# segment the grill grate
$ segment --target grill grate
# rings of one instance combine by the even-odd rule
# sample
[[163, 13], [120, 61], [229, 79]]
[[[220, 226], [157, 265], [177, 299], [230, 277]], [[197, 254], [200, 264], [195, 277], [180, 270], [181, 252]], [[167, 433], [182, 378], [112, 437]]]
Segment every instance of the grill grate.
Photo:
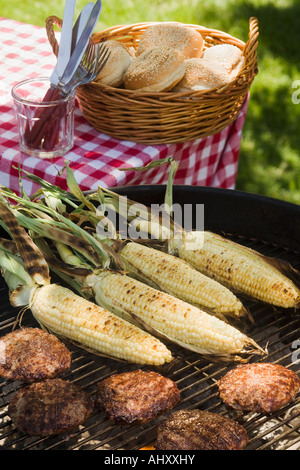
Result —
[[[181, 401], [175, 409], [186, 408], [199, 408], [220, 413], [235, 419], [245, 426], [249, 436], [249, 443], [246, 449], [252, 450], [293, 449], [300, 449], [300, 397], [290, 404], [270, 416], [255, 414], [242, 414], [228, 408], [219, 398], [216, 383], [233, 364], [211, 362], [192, 352], [173, 347], [175, 360], [171, 364], [155, 369], [176, 382], [181, 392]], [[117, 425], [108, 420], [104, 413], [95, 408], [93, 415], [77, 430], [67, 435], [45, 438], [27, 436], [17, 431], [7, 414], [8, 403], [13, 394], [23, 384], [0, 379], [0, 445], [2, 449], [33, 450], [136, 450], [155, 442], [157, 426], [165, 417], [165, 415], [143, 426], [123, 426]], [[300, 370], [297, 354], [297, 344], [300, 327], [300, 316], [293, 312], [288, 312], [248, 300], [247, 302], [255, 321], [255, 325], [249, 327], [247, 333], [263, 347], [268, 345], [268, 361], [279, 363], [290, 368], [299, 374]], [[74, 345], [68, 344], [72, 354], [72, 369], [63, 377], [76, 383], [94, 397], [97, 382], [114, 373], [136, 369], [137, 366], [122, 363], [92, 354]], [[259, 242], [251, 238], [232, 237], [230, 237], [269, 256], [277, 256], [291, 263], [295, 268], [300, 269], [299, 253], [264, 242]], [[2, 279], [0, 285], [0, 292], [2, 303], [0, 310], [0, 337], [12, 330], [18, 312], [11, 307], [8, 301], [7, 289]], [[38, 326], [28, 310], [21, 321], [23, 326]]]

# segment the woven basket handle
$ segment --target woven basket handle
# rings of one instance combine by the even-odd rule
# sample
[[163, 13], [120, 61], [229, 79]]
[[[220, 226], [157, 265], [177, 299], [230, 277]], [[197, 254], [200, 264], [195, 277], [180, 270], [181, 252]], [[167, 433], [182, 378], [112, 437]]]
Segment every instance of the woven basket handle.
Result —
[[55, 16], [51, 16], [46, 19], [46, 31], [48, 39], [49, 42], [52, 48], [54, 54], [57, 58], [58, 53], [59, 45], [55, 36], [54, 27], [54, 25], [58, 26], [61, 30], [62, 26], [62, 19], [59, 18]]
[[251, 17], [249, 21], [249, 38], [245, 45], [244, 51], [244, 55], [246, 60], [246, 64], [248, 67], [254, 65], [254, 70], [255, 68], [257, 73], [257, 51], [259, 31], [258, 24], [258, 19], [255, 17]]
[[258, 43], [257, 40], [259, 33], [258, 23], [258, 19], [255, 17], [251, 17], [249, 21], [249, 38], [246, 44], [245, 45], [245, 52], [248, 52], [249, 49], [257, 48]]

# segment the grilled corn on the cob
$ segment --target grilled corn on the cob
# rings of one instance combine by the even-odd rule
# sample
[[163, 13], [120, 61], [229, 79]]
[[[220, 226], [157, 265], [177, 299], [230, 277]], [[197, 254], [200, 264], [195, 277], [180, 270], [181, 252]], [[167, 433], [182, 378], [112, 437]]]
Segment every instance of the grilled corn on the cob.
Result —
[[[287, 308], [296, 308], [300, 303], [300, 291], [294, 283], [278, 269], [265, 259], [262, 255], [255, 251], [211, 232], [204, 232], [204, 240], [202, 248], [195, 250], [185, 247], [184, 239], [175, 239], [171, 240], [169, 245], [172, 252], [201, 272], [235, 291], [244, 293], [253, 298], [276, 306]], [[203, 232], [199, 232], [199, 236], [203, 239]], [[194, 232], [194, 236], [197, 237], [197, 232]]]
[[[74, 293], [70, 289], [54, 284], [50, 284], [40, 287], [36, 287], [30, 290], [29, 306], [33, 315], [40, 324], [58, 335], [65, 337], [85, 347], [105, 355], [138, 364], [161, 365], [172, 360], [172, 354], [163, 343], [148, 333]], [[20, 304], [19, 299], [22, 294], [19, 289], [11, 293], [11, 303], [16, 306]], [[25, 304], [24, 299], [21, 303]]]
[[86, 283], [92, 286], [97, 303], [118, 315], [142, 325], [146, 329], [153, 331], [174, 342], [184, 347], [205, 355], [210, 355], [228, 358], [233, 358], [239, 354], [255, 352], [261, 354], [262, 350], [254, 341], [229, 324], [169, 294], [155, 289], [125, 275], [108, 271], [98, 275], [92, 274], [86, 278]]
[[209, 309], [211, 312], [224, 317], [231, 315], [239, 317], [247, 314], [247, 311], [239, 299], [227, 288], [221, 284], [196, 270], [183, 260], [171, 255], [135, 242], [131, 242], [126, 244], [118, 253], [123, 260], [129, 272], [148, 283], [152, 281], [154, 287], [156, 287], [196, 306]]

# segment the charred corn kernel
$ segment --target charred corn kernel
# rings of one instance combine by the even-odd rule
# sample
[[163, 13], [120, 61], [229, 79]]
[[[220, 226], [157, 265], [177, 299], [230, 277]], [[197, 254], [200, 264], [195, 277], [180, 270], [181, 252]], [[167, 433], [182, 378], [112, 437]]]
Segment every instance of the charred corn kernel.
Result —
[[[255, 251], [210, 232], [205, 232], [203, 245], [201, 249], [194, 250], [186, 249], [182, 240], [174, 240], [171, 245], [171, 249], [182, 259], [186, 261], [192, 266], [204, 274], [218, 281], [231, 289], [244, 293], [258, 300], [277, 306], [288, 308], [296, 307], [300, 302], [300, 293], [294, 283], [277, 269], [264, 259], [264, 257]], [[203, 231], [199, 234], [203, 238]]]
[[130, 242], [125, 245], [119, 253], [129, 271], [144, 279], [146, 283], [150, 281], [162, 290], [176, 296], [181, 299], [199, 307], [204, 307], [216, 314], [241, 316], [246, 314], [246, 310], [240, 300], [227, 288], [221, 284], [196, 270], [184, 261], [171, 255], [135, 242]]
[[164, 344], [154, 337], [137, 327], [79, 296], [69, 289], [53, 284], [34, 289], [29, 305], [36, 320], [55, 333], [77, 342], [84, 346], [113, 357], [140, 364], [160, 365], [172, 360], [171, 354]]
[[258, 351], [259, 347], [250, 339], [234, 327], [216, 317], [208, 314], [194, 306], [164, 292], [155, 289], [125, 275], [111, 272], [106, 272], [98, 276], [92, 275], [87, 278], [88, 284], [93, 287], [94, 292], [97, 303], [125, 318], [132, 318], [156, 331], [188, 349], [196, 350], [200, 353], [224, 356], [234, 355], [238, 353], [247, 352], [246, 347], [250, 345]]

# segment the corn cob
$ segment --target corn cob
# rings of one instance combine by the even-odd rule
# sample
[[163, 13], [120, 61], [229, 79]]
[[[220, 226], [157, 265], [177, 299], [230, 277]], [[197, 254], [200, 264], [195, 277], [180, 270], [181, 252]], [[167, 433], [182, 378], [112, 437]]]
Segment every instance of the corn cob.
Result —
[[[220, 358], [233, 359], [241, 358], [235, 355], [246, 353], [250, 354], [255, 353], [262, 354], [262, 349], [251, 339], [229, 324], [171, 295], [148, 286], [141, 282], [116, 272], [107, 271], [99, 275], [92, 274], [86, 278], [86, 284], [92, 286], [97, 303], [118, 315], [142, 325], [146, 329], [172, 341], [186, 348], [205, 355], [213, 355]], [[251, 346], [251, 350], [246, 349]]]
[[206, 308], [211, 312], [221, 317], [233, 315], [238, 317], [246, 315], [247, 311], [239, 299], [228, 289], [221, 284], [196, 270], [184, 261], [171, 255], [135, 242], [131, 242], [126, 244], [118, 253], [123, 260], [129, 272], [147, 283], [152, 280], [153, 286], [178, 297], [183, 300], [199, 307]]
[[[185, 247], [184, 239], [173, 239], [169, 245], [172, 252], [204, 274], [216, 280], [229, 288], [247, 295], [253, 298], [279, 307], [288, 308], [296, 308], [300, 303], [300, 291], [294, 283], [275, 266], [276, 260], [267, 261], [260, 253], [220, 236], [210, 232], [204, 232], [204, 242], [202, 248], [196, 250]], [[203, 232], [199, 232], [199, 236], [203, 239]], [[194, 231], [194, 236], [197, 237], [198, 233]]]
[[[172, 360], [171, 353], [163, 343], [148, 333], [74, 293], [70, 289], [54, 284], [33, 288], [30, 293], [29, 306], [33, 315], [40, 324], [58, 335], [65, 337], [82, 345], [87, 348], [102, 354], [139, 364], [161, 365]], [[17, 306], [21, 293], [17, 290], [10, 295], [11, 304]]]

